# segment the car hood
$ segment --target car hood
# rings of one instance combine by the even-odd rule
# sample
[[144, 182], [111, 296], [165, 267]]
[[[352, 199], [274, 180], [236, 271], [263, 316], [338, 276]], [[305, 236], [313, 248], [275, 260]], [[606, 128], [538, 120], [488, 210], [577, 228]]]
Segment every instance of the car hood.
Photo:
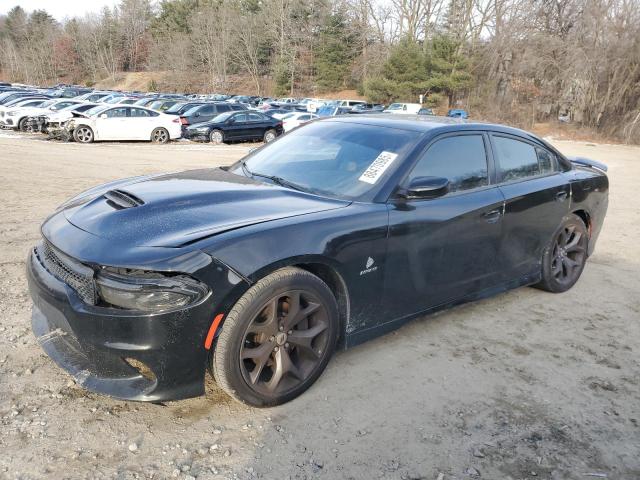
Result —
[[350, 202], [325, 198], [263, 183], [219, 169], [207, 169], [133, 179], [120, 183], [112, 183], [79, 196], [61, 207], [67, 220], [76, 227], [99, 237], [114, 241], [114, 249], [120, 241], [128, 245], [162, 247], [178, 247], [226, 231], [273, 220], [348, 206]]
[[14, 109], [18, 111], [20, 115], [33, 116], [44, 114], [52, 113], [53, 111], [47, 108], [33, 107], [17, 107], [19, 108]]

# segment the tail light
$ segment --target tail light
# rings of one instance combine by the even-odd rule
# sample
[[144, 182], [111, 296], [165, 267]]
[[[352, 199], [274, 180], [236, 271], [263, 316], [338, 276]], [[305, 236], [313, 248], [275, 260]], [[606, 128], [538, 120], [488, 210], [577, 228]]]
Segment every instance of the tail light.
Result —
[[182, 125], [187, 125], [189, 124], [188, 120], [184, 117], [180, 117], [180, 119], [179, 120]]

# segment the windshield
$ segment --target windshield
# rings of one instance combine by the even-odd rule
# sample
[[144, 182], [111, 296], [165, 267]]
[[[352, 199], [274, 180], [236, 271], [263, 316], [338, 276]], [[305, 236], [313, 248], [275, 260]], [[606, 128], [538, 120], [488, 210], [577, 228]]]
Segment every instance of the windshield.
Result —
[[166, 110], [166, 113], [182, 113], [182, 111], [186, 111], [194, 106], [196, 104], [182, 103], [176, 103]]
[[[407, 153], [421, 136], [419, 132], [377, 126], [331, 121], [308, 123], [303, 129], [295, 130], [272, 143], [268, 144], [246, 157], [245, 164], [248, 170], [256, 175], [256, 180], [263, 180], [258, 174], [278, 177], [312, 193], [334, 197], [366, 201], [372, 200], [376, 187], [384, 183], [388, 177], [400, 164]], [[231, 170], [234, 174], [250, 176], [241, 163], [236, 163]]]
[[403, 107], [404, 106], [400, 103], [394, 103], [388, 106], [387, 110], [401, 110]]

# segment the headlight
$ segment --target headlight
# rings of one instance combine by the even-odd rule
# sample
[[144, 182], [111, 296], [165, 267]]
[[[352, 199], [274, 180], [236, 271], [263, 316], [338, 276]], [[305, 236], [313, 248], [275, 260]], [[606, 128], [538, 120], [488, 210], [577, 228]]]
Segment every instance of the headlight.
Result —
[[113, 306], [125, 309], [146, 312], [162, 312], [187, 306], [198, 302], [204, 298], [208, 292], [207, 287], [193, 279], [183, 275], [168, 277], [158, 273], [141, 273], [137, 275], [124, 275], [103, 271], [96, 276], [96, 282], [99, 295], [103, 301]]
[[15, 111], [8, 111], [7, 114], [7, 116], [13, 116], [17, 115], [17, 112]]

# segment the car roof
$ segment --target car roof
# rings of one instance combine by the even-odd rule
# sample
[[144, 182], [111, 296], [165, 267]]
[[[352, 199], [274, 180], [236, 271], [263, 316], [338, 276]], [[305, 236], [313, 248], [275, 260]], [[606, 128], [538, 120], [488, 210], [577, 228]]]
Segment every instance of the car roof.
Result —
[[467, 120], [456, 118], [437, 116], [430, 116], [407, 114], [400, 115], [384, 113], [378, 114], [371, 114], [336, 116], [320, 120], [347, 123], [364, 124], [426, 133], [438, 130], [438, 133], [449, 131], [487, 130], [522, 136], [539, 140], [536, 136], [523, 130], [503, 125], [481, 122], [471, 122]]

